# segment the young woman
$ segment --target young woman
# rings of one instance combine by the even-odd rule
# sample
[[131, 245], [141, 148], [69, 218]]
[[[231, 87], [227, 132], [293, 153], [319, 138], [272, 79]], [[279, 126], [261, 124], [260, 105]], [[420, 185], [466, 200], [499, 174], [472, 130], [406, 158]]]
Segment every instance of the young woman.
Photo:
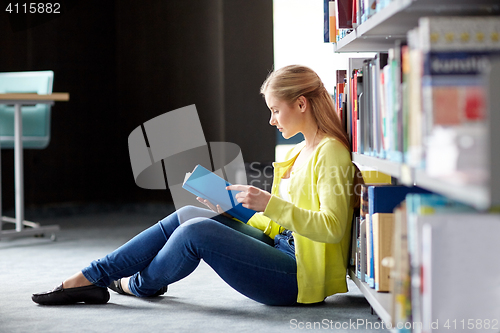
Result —
[[270, 124], [277, 127], [286, 139], [300, 132], [305, 139], [288, 153], [285, 162], [274, 163], [274, 180], [271, 194], [252, 186], [234, 185], [227, 188], [239, 192], [236, 197], [244, 206], [258, 211], [246, 224], [236, 221], [205, 200], [198, 198], [201, 202], [220, 214], [214, 217], [211, 210], [189, 206], [176, 211], [103, 258], [95, 261], [51, 291], [32, 295], [33, 301], [40, 304], [106, 303], [109, 299], [107, 287], [119, 293], [144, 297], [157, 296], [164, 293], [169, 285], [189, 275], [203, 258], [231, 287], [255, 301], [270, 305], [286, 305], [321, 302], [330, 295], [347, 291], [346, 275], [353, 208], [359, 204], [359, 199], [355, 193], [355, 185], [363, 181], [351, 160], [348, 138], [340, 123], [331, 98], [317, 74], [306, 66], [287, 66], [270, 74], [260, 89], [271, 112]]

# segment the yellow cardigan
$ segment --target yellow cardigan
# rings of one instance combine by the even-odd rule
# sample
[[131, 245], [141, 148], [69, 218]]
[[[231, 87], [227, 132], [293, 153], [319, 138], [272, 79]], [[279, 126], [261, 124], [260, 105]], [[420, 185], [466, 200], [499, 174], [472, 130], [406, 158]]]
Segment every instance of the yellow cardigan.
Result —
[[298, 303], [314, 303], [323, 301], [327, 296], [337, 293], [347, 292], [346, 273], [349, 251], [351, 223], [353, 211], [353, 183], [354, 169], [349, 151], [336, 139], [324, 137], [307, 161], [293, 171], [289, 187], [291, 203], [281, 199], [278, 194], [280, 181], [284, 174], [293, 164], [305, 142], [296, 145], [286, 156], [286, 161], [274, 164], [274, 177], [270, 200], [264, 212], [253, 216], [248, 223], [273, 238], [280, 232], [280, 226], [293, 231], [297, 263]]

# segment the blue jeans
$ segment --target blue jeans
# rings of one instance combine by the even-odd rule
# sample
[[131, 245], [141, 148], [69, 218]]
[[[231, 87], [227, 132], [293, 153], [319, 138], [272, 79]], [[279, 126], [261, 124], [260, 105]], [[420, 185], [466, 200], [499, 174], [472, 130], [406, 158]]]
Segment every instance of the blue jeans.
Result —
[[178, 210], [136, 236], [121, 247], [104, 257], [91, 263], [92, 264], [81, 271], [89, 281], [98, 286], [106, 287], [114, 280], [130, 276], [129, 288], [134, 295], [144, 297], [152, 295], [162, 287], [173, 283], [187, 276], [194, 271], [202, 258], [228, 284], [242, 294], [260, 303], [271, 305], [291, 305], [296, 303], [298, 291], [296, 274], [297, 270], [295, 258], [283, 251], [274, 247], [274, 241], [258, 229], [221, 215], [215, 216], [212, 211], [192, 206], [188, 206]]

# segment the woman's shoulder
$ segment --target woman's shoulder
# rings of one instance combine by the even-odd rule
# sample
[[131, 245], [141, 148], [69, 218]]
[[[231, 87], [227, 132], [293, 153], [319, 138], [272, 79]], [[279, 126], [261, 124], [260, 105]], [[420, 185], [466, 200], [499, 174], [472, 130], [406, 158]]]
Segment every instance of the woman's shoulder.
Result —
[[291, 147], [286, 154], [286, 159], [288, 159], [292, 158], [301, 151], [301, 149], [305, 146], [305, 142], [304, 140], [300, 142]]
[[324, 137], [317, 147], [317, 156], [321, 158], [333, 159], [338, 160], [343, 160], [351, 162], [351, 155], [348, 149], [344, 145], [343, 143], [336, 139], [331, 137]]
[[331, 137], [324, 137], [320, 142], [318, 145], [318, 151], [323, 151], [334, 150], [338, 152], [339, 153], [344, 152], [349, 154], [349, 150], [345, 147], [343, 143], [336, 139]]

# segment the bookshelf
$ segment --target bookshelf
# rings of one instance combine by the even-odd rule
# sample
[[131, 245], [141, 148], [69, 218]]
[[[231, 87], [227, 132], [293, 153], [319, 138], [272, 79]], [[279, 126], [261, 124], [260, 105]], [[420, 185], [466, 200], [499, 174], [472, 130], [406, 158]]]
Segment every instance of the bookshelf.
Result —
[[[500, 85], [500, 60], [494, 63], [486, 85], [488, 89], [487, 94], [488, 114], [486, 155], [488, 156], [487, 169], [490, 179], [482, 185], [463, 184], [453, 180], [431, 177], [422, 169], [412, 167], [404, 163], [400, 163], [368, 155], [353, 153], [351, 158], [357, 165], [374, 169], [389, 175], [394, 178], [400, 183], [408, 186], [415, 185], [471, 206], [480, 211], [485, 212], [500, 207], [500, 175], [496, 174], [500, 167], [500, 158], [497, 151], [500, 146], [500, 132], [496, 128], [500, 122], [500, 113], [497, 108], [500, 103], [500, 95], [497, 90]], [[408, 31], [418, 26], [419, 18], [427, 16], [479, 15], [500, 15], [500, 2], [496, 0], [393, 0], [387, 6], [354, 29], [334, 45], [334, 52], [386, 52], [393, 47], [398, 40], [406, 41]], [[379, 293], [357, 278], [352, 266], [348, 272], [351, 279], [358, 287], [380, 319], [387, 323], [391, 323], [391, 295], [387, 293]]]
[[500, 12], [500, 3], [496, 0], [477, 0], [473, 1], [467, 0], [393, 0], [388, 6], [365, 21], [344, 38], [339, 41], [334, 47], [334, 52], [375, 52], [386, 51], [394, 45], [394, 41], [398, 39], [406, 39], [406, 33], [411, 29], [417, 26], [419, 18], [425, 16], [448, 15], [459, 15], [465, 13], [469, 15], [489, 15]]
[[363, 166], [372, 168], [396, 178], [404, 185], [415, 185], [443, 195], [472, 206], [479, 210], [484, 210], [500, 204], [498, 194], [493, 192], [494, 189], [489, 186], [466, 185], [454, 184], [441, 179], [428, 176], [424, 170], [418, 169], [414, 169], [404, 164], [400, 164], [395, 162], [361, 154], [353, 153], [352, 158], [355, 163]]
[[351, 267], [348, 272], [350, 278], [356, 285], [363, 294], [373, 309], [384, 323], [391, 323], [390, 308], [390, 299], [391, 297], [389, 293], [380, 293], [369, 287], [367, 283], [360, 281], [357, 277], [353, 269]]

